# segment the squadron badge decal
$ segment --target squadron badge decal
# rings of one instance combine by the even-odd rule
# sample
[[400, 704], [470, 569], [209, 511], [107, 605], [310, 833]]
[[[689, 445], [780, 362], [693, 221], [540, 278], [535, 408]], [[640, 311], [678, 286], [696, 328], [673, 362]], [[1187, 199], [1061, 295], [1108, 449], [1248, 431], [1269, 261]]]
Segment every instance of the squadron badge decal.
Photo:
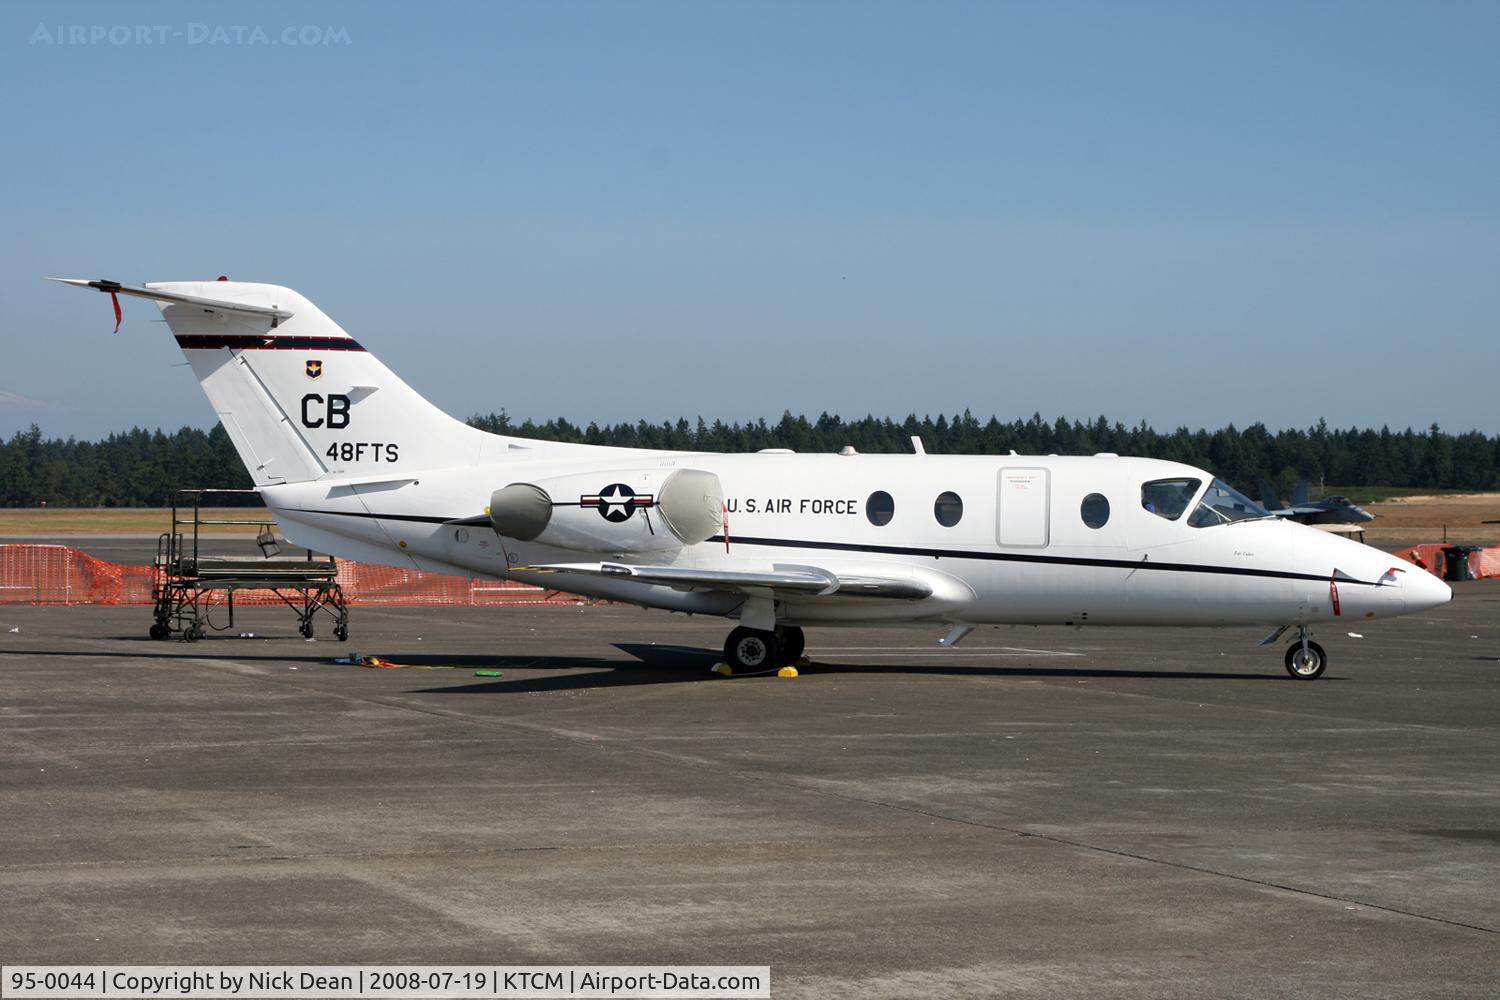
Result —
[[648, 494], [636, 494], [632, 488], [624, 484], [617, 483], [608, 486], [598, 494], [581, 496], [579, 502], [581, 507], [596, 508], [604, 519], [613, 523], [623, 522], [631, 518], [637, 508], [648, 508], [655, 505], [654, 495]]
[[321, 360], [317, 359], [308, 359], [305, 364], [305, 374], [310, 379], [317, 379], [323, 374], [323, 364]]

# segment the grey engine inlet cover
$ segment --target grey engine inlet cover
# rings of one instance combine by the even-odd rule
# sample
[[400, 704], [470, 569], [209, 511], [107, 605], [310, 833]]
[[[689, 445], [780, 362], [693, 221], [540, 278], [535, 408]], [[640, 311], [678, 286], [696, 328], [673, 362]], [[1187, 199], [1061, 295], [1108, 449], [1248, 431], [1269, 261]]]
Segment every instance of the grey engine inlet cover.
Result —
[[552, 502], [550, 496], [539, 487], [526, 483], [514, 483], [494, 491], [491, 498], [489, 514], [492, 526], [499, 535], [523, 541], [533, 540], [546, 529], [552, 514]]
[[719, 530], [723, 516], [723, 490], [719, 479], [714, 473], [698, 470], [683, 469], [675, 472], [667, 478], [660, 489], [657, 501], [658, 510], [674, 535], [686, 544], [693, 544], [707, 540]]

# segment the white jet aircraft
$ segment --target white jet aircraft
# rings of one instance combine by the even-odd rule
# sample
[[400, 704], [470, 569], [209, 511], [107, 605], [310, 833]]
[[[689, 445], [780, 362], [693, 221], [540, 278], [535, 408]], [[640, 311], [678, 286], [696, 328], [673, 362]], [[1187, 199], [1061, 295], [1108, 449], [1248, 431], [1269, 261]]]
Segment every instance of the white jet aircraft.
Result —
[[734, 671], [776, 668], [801, 656], [805, 627], [929, 622], [949, 629], [941, 644], [955, 645], [977, 625], [1275, 626], [1263, 645], [1296, 628], [1284, 662], [1292, 677], [1312, 679], [1324, 673], [1328, 656], [1308, 635], [1313, 623], [1362, 620], [1432, 609], [1452, 598], [1447, 584], [1374, 548], [1276, 518], [1203, 469], [1161, 460], [1122, 457], [962, 456], [911, 455], [678, 453], [546, 442], [485, 433], [450, 417], [425, 400], [301, 294], [281, 286], [220, 280], [124, 286], [115, 282], [55, 279], [109, 293], [155, 300], [253, 479], [289, 541], [337, 556], [435, 572], [507, 579], [640, 606], [737, 620], [723, 652]]

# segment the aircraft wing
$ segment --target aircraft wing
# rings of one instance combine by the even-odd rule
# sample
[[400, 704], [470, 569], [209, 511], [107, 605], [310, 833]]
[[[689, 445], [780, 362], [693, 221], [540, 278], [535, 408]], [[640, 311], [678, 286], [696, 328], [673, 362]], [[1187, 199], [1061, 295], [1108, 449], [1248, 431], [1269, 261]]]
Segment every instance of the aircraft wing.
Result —
[[683, 567], [629, 565], [613, 563], [573, 563], [515, 567], [514, 572], [572, 574], [627, 579], [685, 590], [713, 590], [739, 592], [770, 591], [805, 597], [857, 597], [920, 600], [932, 595], [932, 588], [920, 580], [895, 576], [837, 574], [815, 567], [787, 567], [769, 571], [746, 571]]

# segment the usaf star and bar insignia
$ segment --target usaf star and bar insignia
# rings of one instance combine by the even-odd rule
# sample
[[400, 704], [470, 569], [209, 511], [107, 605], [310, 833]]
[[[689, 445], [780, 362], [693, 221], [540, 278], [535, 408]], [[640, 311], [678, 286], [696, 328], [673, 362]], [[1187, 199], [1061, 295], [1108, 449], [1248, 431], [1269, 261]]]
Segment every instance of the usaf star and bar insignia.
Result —
[[579, 503], [580, 507], [595, 508], [605, 520], [614, 523], [623, 522], [631, 518], [637, 508], [648, 508], [655, 505], [654, 494], [638, 494], [630, 487], [624, 484], [616, 483], [608, 486], [598, 494], [581, 496]]

